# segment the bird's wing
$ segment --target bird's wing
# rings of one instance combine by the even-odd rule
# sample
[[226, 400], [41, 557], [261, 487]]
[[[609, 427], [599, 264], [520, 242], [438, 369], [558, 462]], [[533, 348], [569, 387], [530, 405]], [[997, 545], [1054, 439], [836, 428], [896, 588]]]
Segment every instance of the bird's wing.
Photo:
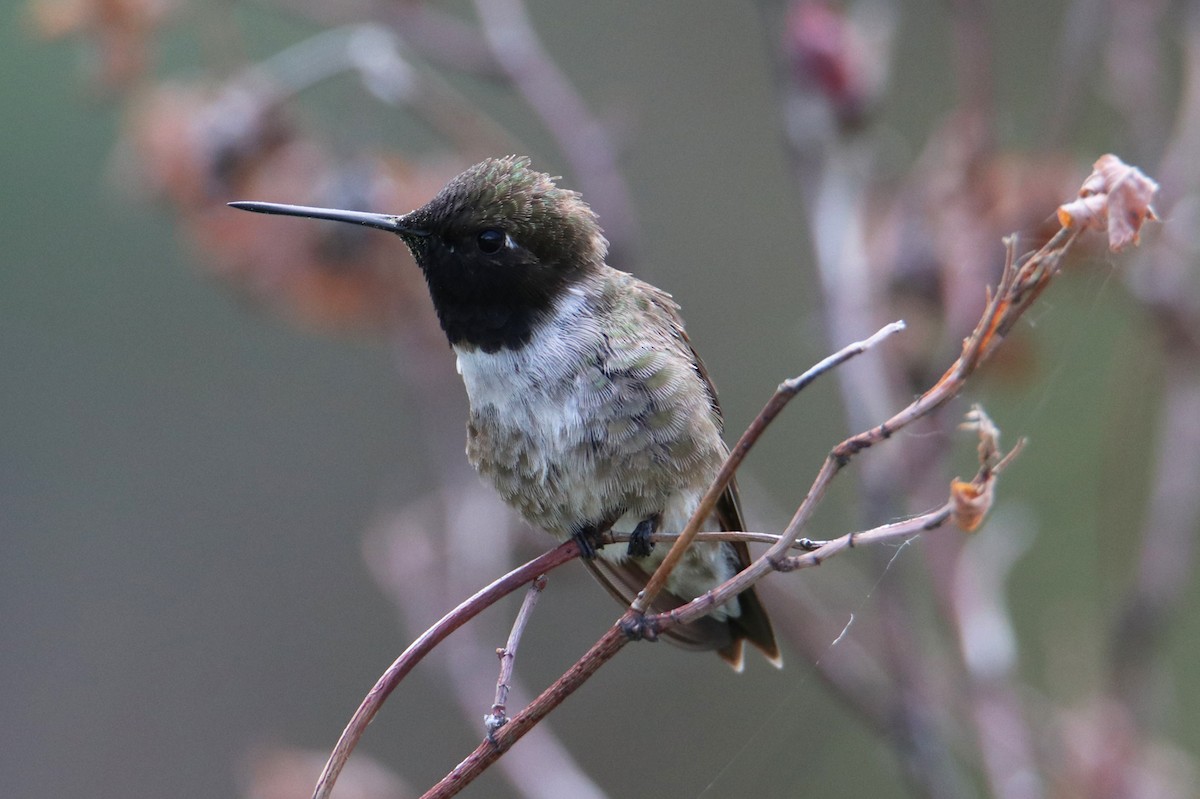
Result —
[[[782, 660], [769, 618], [754, 589], [750, 588], [738, 595], [742, 615], [728, 620], [727, 628], [733, 639], [726, 647], [705, 647], [719, 649], [721, 655], [736, 668], [741, 669], [741, 639], [745, 638], [762, 651], [773, 664], [781, 666]], [[664, 316], [678, 346], [684, 349], [706, 389], [717, 420], [723, 430], [724, 420], [715, 386], [703, 362], [687, 335], [678, 305], [669, 294], [647, 284], [652, 302]], [[743, 531], [747, 529], [742, 512], [736, 479], [731, 479], [714, 507], [714, 515], [722, 531]], [[751, 559], [747, 543], [738, 541], [727, 544], [726, 549], [734, 559], [737, 572], [750, 565]]]
[[[648, 574], [632, 560], [615, 563], [600, 557], [582, 561], [601, 585], [621, 604], [627, 606], [631, 605], [648, 581]], [[705, 616], [691, 624], [673, 626], [663, 634], [672, 642], [685, 649], [701, 651], [724, 650], [734, 645], [734, 634], [727, 622], [718, 620], [710, 616]], [[664, 590], [656, 599], [650, 611], [655, 614], [668, 612], [686, 603], [684, 599]]]

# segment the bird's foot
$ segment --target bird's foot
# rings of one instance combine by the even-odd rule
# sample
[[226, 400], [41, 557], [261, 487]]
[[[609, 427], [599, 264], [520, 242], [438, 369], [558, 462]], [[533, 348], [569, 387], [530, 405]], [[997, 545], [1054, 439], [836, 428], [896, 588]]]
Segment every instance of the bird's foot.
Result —
[[661, 520], [661, 515], [654, 514], [640, 522], [631, 533], [627, 548], [627, 556], [637, 558], [650, 556], [655, 544], [649, 539], [657, 530]]
[[579, 527], [572, 533], [572, 537], [575, 541], [580, 551], [580, 557], [586, 560], [595, 558], [599, 549], [603, 546], [602, 533], [599, 528], [593, 525], [585, 525]]

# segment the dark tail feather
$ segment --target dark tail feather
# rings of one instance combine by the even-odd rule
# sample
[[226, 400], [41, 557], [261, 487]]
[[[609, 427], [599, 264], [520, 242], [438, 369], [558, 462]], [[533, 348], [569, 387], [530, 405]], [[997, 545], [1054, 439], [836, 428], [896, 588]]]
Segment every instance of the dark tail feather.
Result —
[[[742, 641], [746, 640], [762, 652], [775, 668], [782, 668], [783, 662], [769, 618], [753, 587], [738, 595], [741, 612], [740, 617], [728, 619], [728, 624], [733, 640], [731, 644], [718, 650], [718, 654], [738, 672], [743, 669]], [[722, 531], [742, 531], [746, 529], [735, 480], [731, 481], [717, 503], [714, 513]], [[727, 545], [734, 565], [739, 572], [751, 563], [749, 548], [745, 542], [735, 542]]]
[[731, 645], [717, 652], [724, 659], [737, 671], [742, 671], [742, 640], [749, 641], [755, 648], [759, 649], [771, 664], [777, 668], [783, 668], [783, 660], [769, 619], [753, 588], [749, 588], [737, 597], [741, 608], [741, 616], [727, 620], [735, 638]]

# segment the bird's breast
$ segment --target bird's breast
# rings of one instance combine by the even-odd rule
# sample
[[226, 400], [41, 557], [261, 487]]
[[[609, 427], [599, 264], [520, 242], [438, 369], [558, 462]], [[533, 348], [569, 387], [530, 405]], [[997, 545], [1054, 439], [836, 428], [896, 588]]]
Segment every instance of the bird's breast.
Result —
[[567, 300], [557, 314], [541, 324], [525, 347], [488, 353], [478, 349], [456, 348], [458, 367], [470, 400], [467, 453], [472, 463], [532, 524], [564, 537], [581, 524], [592, 524], [621, 515], [642, 518], [680, 503], [680, 497], [702, 491], [724, 456], [718, 422], [695, 370], [689, 360], [654, 335], [622, 336], [611, 322], [587, 313], [584, 304]]

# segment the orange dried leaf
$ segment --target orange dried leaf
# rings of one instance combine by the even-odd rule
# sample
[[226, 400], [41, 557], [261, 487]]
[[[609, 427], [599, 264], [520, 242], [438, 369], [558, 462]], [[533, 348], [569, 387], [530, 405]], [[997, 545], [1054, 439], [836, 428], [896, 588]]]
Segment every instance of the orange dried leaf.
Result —
[[982, 485], [972, 482], [963, 481], [957, 478], [952, 480], [950, 493], [955, 506], [952, 518], [955, 524], [965, 532], [973, 532], [978, 529], [990, 508], [994, 497], [991, 479]]

